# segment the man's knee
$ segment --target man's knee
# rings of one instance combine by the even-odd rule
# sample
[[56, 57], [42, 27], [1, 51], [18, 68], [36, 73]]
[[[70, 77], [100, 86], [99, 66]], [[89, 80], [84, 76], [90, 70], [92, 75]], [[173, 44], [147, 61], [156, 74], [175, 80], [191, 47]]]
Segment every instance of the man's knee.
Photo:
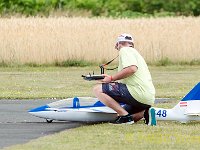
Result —
[[103, 85], [99, 84], [95, 86], [94, 85], [93, 92], [95, 95], [103, 92], [102, 90], [102, 86]]

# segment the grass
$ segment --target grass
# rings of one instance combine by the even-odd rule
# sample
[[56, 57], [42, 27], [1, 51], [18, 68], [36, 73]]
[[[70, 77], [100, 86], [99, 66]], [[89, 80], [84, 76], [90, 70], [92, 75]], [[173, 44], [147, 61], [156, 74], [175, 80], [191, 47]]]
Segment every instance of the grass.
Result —
[[[1, 77], [0, 75], [1, 80], [1, 84], [0, 86], [1, 92], [0, 96], [1, 98], [18, 99], [36, 99], [41, 98], [39, 99], [46, 98], [62, 98], [76, 96], [80, 95], [84, 96], [89, 95], [91, 94], [89, 89], [92, 85], [92, 82], [88, 83], [81, 78], [81, 75], [89, 72], [89, 69], [90, 68], [76, 68], [70, 67], [72, 68], [56, 67], [33, 67], [35, 68], [29, 67], [25, 67], [20, 68], [0, 68], [1, 72]], [[76, 90], [76, 89], [80, 89], [81, 90]]]
[[55, 64], [54, 65], [58, 67], [82, 67], [91, 66], [95, 64], [96, 63], [88, 62], [90, 61], [80, 60], [65, 60], [67, 61], [58, 62], [60, 61], [55, 62]]
[[200, 65], [200, 59], [196, 59], [189, 61], [179, 61], [175, 62], [171, 60], [167, 57], [163, 57], [165, 58], [161, 58], [161, 59], [151, 63], [149, 63], [147, 64], [158, 66], [162, 66], [177, 65], [188, 65], [192, 66], [196, 65]]
[[[57, 98], [57, 99], [76, 96], [94, 96], [92, 93], [92, 87], [97, 83], [90, 81], [86, 81], [82, 79], [81, 75], [90, 73], [94, 72], [99, 75], [100, 71], [99, 67], [92, 66], [90, 67], [0, 67], [0, 99], [52, 99]], [[195, 84], [199, 82], [200, 70], [200, 66], [173, 66], [150, 66], [150, 69], [156, 90], [156, 97], [182, 98]], [[108, 74], [114, 74], [116, 71], [107, 71]]]
[[[5, 61], [0, 62], [0, 67], [80, 67], [93, 66], [97, 66], [99, 63], [91, 61], [81, 60], [70, 59], [68, 60], [60, 61], [56, 60], [55, 62], [51, 63], [42, 63], [44, 64], [30, 62], [26, 63], [20, 63], [4, 62]], [[171, 60], [167, 57], [166, 57], [159, 60], [149, 63], [147, 63], [148, 65], [161, 66], [179, 65], [187, 65], [191, 66], [200, 65], [200, 59], [198, 60], [194, 60], [196, 59], [189, 61], [179, 61], [175, 62]], [[103, 63], [108, 62], [107, 60], [103, 60], [100, 62]]]
[[[132, 34], [134, 37], [136, 49], [140, 52], [149, 63], [160, 61], [161, 65], [164, 63], [175, 62], [184, 62], [188, 63], [195, 60], [199, 60], [199, 50], [200, 44], [199, 40], [200, 32], [199, 26], [200, 22], [200, 17], [181, 17], [149, 18], [127, 19], [95, 18], [77, 18], [57, 17], [41, 18], [37, 17], [23, 18], [16, 18], [12, 17], [10, 18], [0, 18], [0, 62], [4, 63], [23, 64], [29, 63], [32, 64], [50, 64], [58, 62], [58, 63], [69, 60], [80, 60], [100, 62], [103, 60], [109, 60], [115, 56], [117, 52], [114, 48], [116, 37], [120, 34], [126, 32]], [[171, 60], [166, 62], [165, 58]]]
[[48, 136], [33, 140], [25, 144], [21, 144], [19, 145], [6, 148], [6, 150], [33, 150], [38, 149], [42, 150], [65, 149], [76, 150], [83, 149], [88, 150], [92, 149], [96, 150], [107, 149], [115, 150], [126, 149], [141, 149], [158, 150], [162, 149], [167, 150], [176, 149], [189, 150], [187, 149], [195, 150], [199, 149], [200, 145], [200, 126], [199, 122], [193, 122], [186, 124], [181, 124], [177, 122], [161, 121], [158, 122], [158, 126], [154, 127], [150, 126], [147, 126], [141, 121], [137, 123], [132, 125], [114, 125], [106, 123], [102, 124], [87, 125], [74, 129], [68, 130]]
[[4, 61], [0, 62], [0, 67], [83, 67], [97, 65], [97, 63], [93, 62], [91, 62], [83, 60], [77, 60], [67, 59], [69, 60], [61, 61], [56, 60], [55, 62], [51, 63], [45, 63], [41, 64], [34, 62], [21, 63], [6, 62]]
[[[185, 124], [181, 124], [177, 122], [161, 121], [158, 122], [158, 126], [154, 127], [144, 125], [142, 121], [141, 121], [133, 125], [119, 125], [119, 126], [106, 123], [104, 124], [87, 124], [78, 128], [67, 130], [48, 136], [42, 137], [24, 144], [15, 145], [4, 149], [7, 150], [33, 150], [38, 149], [42, 150], [65, 149], [75, 150], [84, 149], [88, 150], [91, 149], [97, 150], [104, 149], [118, 150], [119, 149], [147, 149], [151, 150], [162, 149], [166, 150], [175, 149], [191, 150], [199, 149], [200, 145], [200, 126], [199, 122], [192, 122]], [[77, 96], [91, 96], [91, 90], [95, 82], [90, 82], [82, 80], [81, 75], [89, 72], [92, 70], [99, 71], [98, 67], [91, 67], [27, 67], [11, 68], [13, 67], [0, 68], [0, 91], [1, 89], [0, 98], [18, 98], [20, 99], [25, 98], [57, 98]], [[199, 81], [200, 71], [200, 66], [165, 66], [167, 67], [159, 66], [150, 66], [150, 68], [157, 93], [157, 97], [172, 97], [178, 99], [167, 103], [155, 104], [155, 107], [160, 107], [171, 108]], [[111, 71], [107, 73], [114, 73]]]

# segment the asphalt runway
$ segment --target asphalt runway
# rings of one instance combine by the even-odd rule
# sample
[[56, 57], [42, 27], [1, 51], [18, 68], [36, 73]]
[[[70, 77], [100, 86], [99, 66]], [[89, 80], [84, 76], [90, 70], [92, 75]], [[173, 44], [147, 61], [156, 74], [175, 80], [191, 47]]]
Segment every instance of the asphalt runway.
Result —
[[[28, 111], [29, 110], [45, 104], [50, 103], [57, 100], [0, 100], [0, 149], [1, 149], [8, 146], [25, 143], [33, 139], [58, 132], [68, 129], [78, 127], [82, 125], [83, 125], [83, 123], [75, 122], [66, 122], [54, 121], [51, 123], [47, 123], [45, 119], [35, 117], [29, 114]], [[156, 103], [166, 102], [170, 99], [156, 99]]]
[[54, 101], [56, 100], [0, 100], [0, 149], [1, 149], [5, 147], [17, 144], [25, 143], [33, 139], [58, 132], [68, 129], [78, 127], [82, 125], [81, 123], [75, 122], [57, 122], [47, 123], [44, 119], [35, 117], [26, 112], [30, 109], [49, 103]]

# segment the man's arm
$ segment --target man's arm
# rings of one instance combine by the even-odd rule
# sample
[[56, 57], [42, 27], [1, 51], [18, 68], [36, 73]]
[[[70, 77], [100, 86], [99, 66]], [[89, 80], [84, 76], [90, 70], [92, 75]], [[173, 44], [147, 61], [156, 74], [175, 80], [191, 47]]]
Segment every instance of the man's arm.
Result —
[[128, 77], [132, 75], [136, 72], [138, 68], [134, 65], [127, 67], [118, 72], [114, 75], [112, 77], [112, 81], [120, 80]]
[[110, 76], [105, 74], [104, 73], [105, 77], [102, 81], [102, 82], [106, 82], [107, 83], [113, 81], [120, 80], [128, 77], [134, 74], [137, 70], [138, 69], [137, 66], [133, 65], [128, 67], [127, 67], [120, 71], [115, 74], [116, 75]]

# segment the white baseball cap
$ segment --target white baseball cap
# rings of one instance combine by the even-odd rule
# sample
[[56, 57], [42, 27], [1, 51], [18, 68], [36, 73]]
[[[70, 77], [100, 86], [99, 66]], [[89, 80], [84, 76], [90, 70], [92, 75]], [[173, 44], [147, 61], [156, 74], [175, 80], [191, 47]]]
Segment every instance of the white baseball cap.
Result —
[[120, 42], [130, 42], [134, 43], [134, 41], [132, 35], [124, 33], [122, 34], [121, 35], [117, 37], [117, 43]]

